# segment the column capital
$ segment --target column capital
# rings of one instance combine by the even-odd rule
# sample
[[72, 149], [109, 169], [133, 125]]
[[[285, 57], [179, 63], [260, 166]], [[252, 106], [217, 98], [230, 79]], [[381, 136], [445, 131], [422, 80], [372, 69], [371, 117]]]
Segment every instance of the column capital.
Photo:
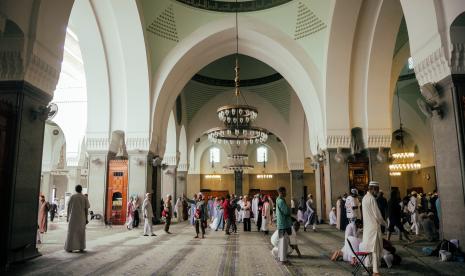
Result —
[[[449, 61], [446, 53], [446, 49], [441, 46], [433, 51], [427, 56], [421, 60], [417, 61], [414, 60], [414, 68], [415, 74], [420, 86], [421, 86], [427, 83], [434, 83], [439, 81], [445, 78], [446, 76], [451, 75], [451, 69]], [[454, 52], [454, 50], [451, 51]]]
[[392, 135], [392, 129], [390, 128], [386, 128], [382, 129], [368, 129], [367, 146], [369, 148], [378, 148], [382, 147], [385, 148], [389, 148], [391, 147]]
[[304, 169], [304, 160], [300, 161], [291, 160], [290, 162], [289, 160], [288, 166], [290, 171], [303, 171]]
[[326, 137], [327, 143], [327, 148], [350, 148], [351, 142], [351, 137], [350, 133], [346, 134], [343, 134], [327, 135], [327, 139]]
[[108, 137], [90, 137], [86, 136], [86, 150], [88, 154], [104, 154], [108, 153], [109, 149], [110, 141]]
[[149, 150], [149, 147], [150, 143], [148, 135], [140, 134], [135, 134], [127, 133], [126, 136], [126, 142], [125, 140], [126, 148], [128, 154], [133, 153], [141, 153], [145, 152], [146, 154]]

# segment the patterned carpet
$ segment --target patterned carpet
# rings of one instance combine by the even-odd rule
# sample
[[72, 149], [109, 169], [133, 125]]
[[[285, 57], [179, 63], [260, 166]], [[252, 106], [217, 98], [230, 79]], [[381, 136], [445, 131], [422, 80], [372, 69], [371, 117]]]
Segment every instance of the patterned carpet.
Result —
[[[96, 224], [89, 224], [87, 232], [87, 251], [83, 253], [65, 253], [63, 247], [66, 231], [66, 224], [61, 222], [51, 224], [50, 230], [44, 237], [44, 242], [39, 249], [44, 256], [23, 264], [14, 265], [8, 275], [209, 275], [347, 275], [351, 275], [351, 267], [343, 262], [331, 262], [328, 257], [332, 251], [342, 246], [343, 233], [326, 225], [320, 225], [318, 232], [298, 232], [298, 239], [303, 257], [298, 259], [295, 255], [290, 258], [292, 265], [288, 266], [280, 265], [271, 255], [270, 237], [258, 232], [242, 232], [240, 223], [238, 233], [227, 236], [221, 231], [207, 231], [206, 239], [194, 239], [195, 232], [192, 226], [186, 223], [174, 224], [171, 228], [172, 236], [164, 233], [161, 226], [155, 226], [157, 237], [142, 237], [142, 229], [128, 230], [121, 226], [109, 228]], [[381, 274], [404, 275], [465, 275], [465, 266], [460, 263], [441, 263], [435, 258], [421, 256], [420, 250], [425, 245], [420, 241], [409, 248], [396, 244], [403, 261], [401, 266], [389, 270], [383, 269]]]

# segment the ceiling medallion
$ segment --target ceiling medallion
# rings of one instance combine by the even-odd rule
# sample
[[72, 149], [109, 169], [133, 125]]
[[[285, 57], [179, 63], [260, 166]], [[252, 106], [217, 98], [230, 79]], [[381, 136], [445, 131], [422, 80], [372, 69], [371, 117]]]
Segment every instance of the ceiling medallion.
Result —
[[240, 87], [240, 69], [238, 59], [238, 33], [237, 12], [236, 14], [236, 55], [235, 78], [235, 90], [233, 95], [235, 100], [236, 101], [232, 104], [221, 106], [217, 109], [217, 114], [218, 118], [225, 126], [210, 129], [206, 133], [210, 142], [221, 144], [240, 145], [255, 144], [253, 143], [260, 144], [266, 142], [268, 138], [268, 132], [265, 128], [251, 126], [258, 116], [258, 112], [257, 108], [247, 104], [245, 97], [241, 94]]

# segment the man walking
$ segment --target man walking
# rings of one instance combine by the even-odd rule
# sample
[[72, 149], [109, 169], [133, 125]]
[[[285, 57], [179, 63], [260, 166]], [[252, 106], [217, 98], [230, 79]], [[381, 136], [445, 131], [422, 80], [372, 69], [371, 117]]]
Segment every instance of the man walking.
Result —
[[151, 201], [151, 194], [147, 193], [142, 206], [144, 217], [144, 236], [157, 236], [153, 233], [152, 224], [152, 220], [154, 216]]
[[64, 248], [66, 252], [71, 252], [75, 250], [84, 251], [86, 247], [86, 239], [85, 234], [86, 224], [88, 224], [88, 210], [90, 207], [87, 197], [82, 194], [82, 186], [78, 184], [75, 188], [76, 193], [73, 195], [71, 197], [68, 204], [67, 214], [68, 230], [67, 236]]
[[364, 221], [363, 224], [363, 241], [361, 246], [361, 250], [371, 253], [371, 259], [373, 270], [373, 276], [381, 275], [379, 273], [380, 258], [382, 257], [383, 243], [383, 238], [381, 230], [381, 225], [386, 225], [377, 204], [376, 198], [378, 194], [379, 190], [379, 183], [374, 181], [370, 181], [368, 191], [363, 198], [362, 203], [362, 208]]
[[164, 230], [167, 234], [171, 234], [169, 231], [169, 226], [170, 228], [171, 220], [173, 215], [172, 198], [172, 197], [169, 193], [166, 198], [166, 201], [164, 205], [165, 217], [165, 225]]
[[231, 210], [230, 199], [230, 195], [228, 194], [227, 193], [226, 198], [223, 203], [224, 219], [226, 225], [225, 229], [225, 233], [226, 235], [230, 235], [231, 217]]
[[276, 201], [276, 205], [277, 227], [279, 236], [278, 251], [278, 255], [279, 261], [283, 264], [288, 264], [287, 256], [289, 244], [289, 237], [292, 233], [291, 211], [285, 200], [286, 194], [286, 189], [283, 187], [281, 187], [277, 190], [279, 195]]

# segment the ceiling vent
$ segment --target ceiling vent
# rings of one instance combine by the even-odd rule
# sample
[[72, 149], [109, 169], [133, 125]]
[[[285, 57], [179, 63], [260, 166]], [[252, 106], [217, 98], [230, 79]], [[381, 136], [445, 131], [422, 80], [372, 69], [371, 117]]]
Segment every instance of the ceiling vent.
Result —
[[156, 19], [147, 27], [147, 31], [156, 35], [164, 39], [170, 40], [175, 42], [179, 42], [179, 39], [176, 27], [176, 24], [173, 9], [173, 5], [169, 5], [162, 13], [158, 15]]
[[297, 40], [305, 38], [326, 28], [327, 26], [321, 19], [317, 17], [315, 13], [304, 4], [301, 2], [299, 2], [298, 6], [296, 26], [295, 30], [294, 39]]

